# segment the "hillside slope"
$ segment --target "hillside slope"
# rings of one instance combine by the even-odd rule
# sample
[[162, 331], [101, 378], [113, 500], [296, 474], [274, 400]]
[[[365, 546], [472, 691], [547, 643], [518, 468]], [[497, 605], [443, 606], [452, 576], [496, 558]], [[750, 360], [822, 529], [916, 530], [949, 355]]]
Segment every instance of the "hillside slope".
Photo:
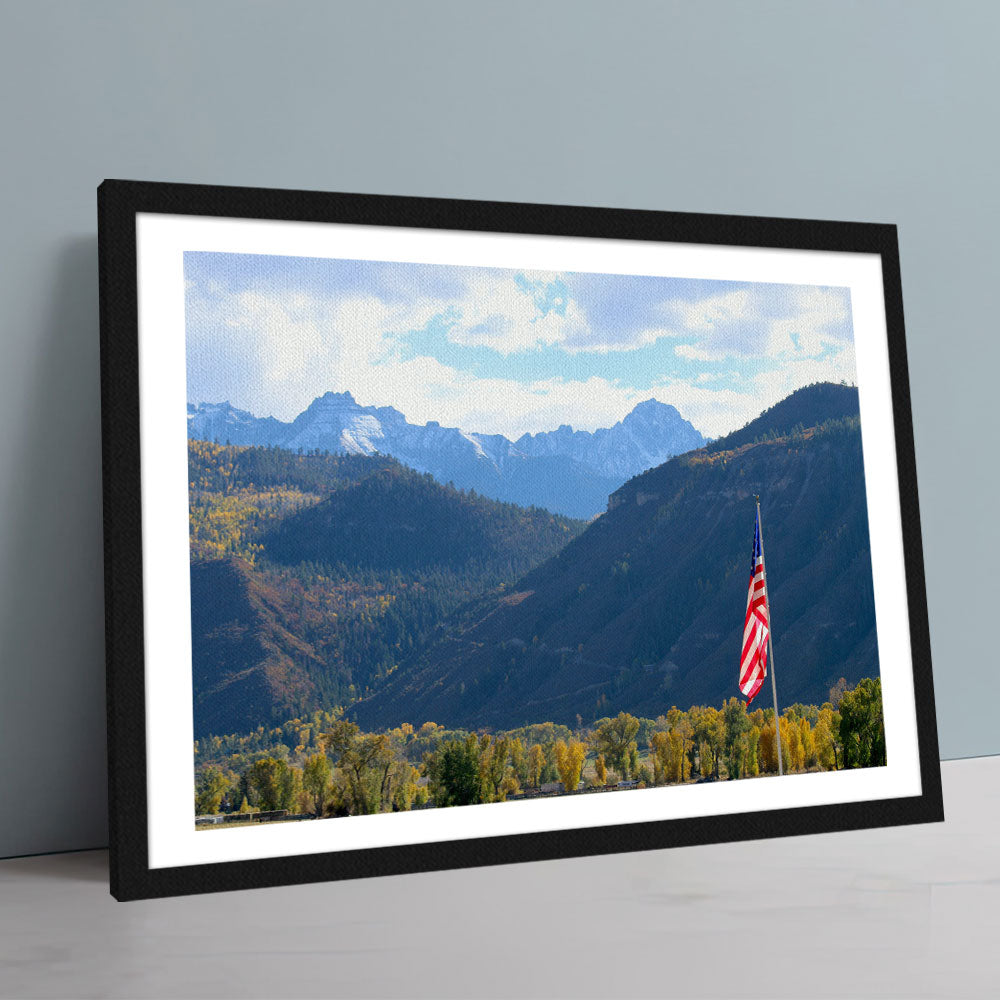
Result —
[[196, 735], [243, 731], [318, 709], [345, 705], [379, 686], [409, 652], [427, 642], [444, 619], [461, 604], [511, 582], [557, 551], [585, 526], [537, 508], [527, 510], [448, 488], [385, 457], [297, 455], [275, 448], [237, 448], [194, 442], [189, 445], [191, 493], [193, 670]]
[[192, 646], [195, 734], [247, 731], [275, 718], [306, 711], [321, 700], [317, 680], [326, 666], [313, 647], [287, 628], [288, 610], [280, 590], [267, 585], [246, 563], [236, 558], [195, 562], [191, 568]]
[[570, 540], [583, 525], [538, 507], [524, 508], [439, 484], [430, 475], [395, 465], [370, 475], [348, 489], [339, 490], [320, 503], [284, 518], [262, 540], [270, 559], [287, 565], [304, 562], [323, 564], [337, 563], [380, 570], [426, 570], [442, 568], [512, 581]]
[[821, 702], [840, 675], [851, 681], [878, 673], [866, 503], [856, 389], [824, 384], [805, 388], [728, 438], [672, 460], [630, 481], [612, 497], [608, 512], [558, 554], [519, 580], [513, 593], [476, 602], [452, 619], [446, 637], [404, 663], [378, 694], [355, 705], [351, 713], [362, 725], [375, 728], [404, 721], [504, 727], [542, 719], [571, 723], [578, 713], [585, 721], [623, 709], [655, 717], [674, 704], [717, 703], [734, 693], [749, 574], [755, 492], [760, 492], [775, 635], [775, 652], [782, 703]]

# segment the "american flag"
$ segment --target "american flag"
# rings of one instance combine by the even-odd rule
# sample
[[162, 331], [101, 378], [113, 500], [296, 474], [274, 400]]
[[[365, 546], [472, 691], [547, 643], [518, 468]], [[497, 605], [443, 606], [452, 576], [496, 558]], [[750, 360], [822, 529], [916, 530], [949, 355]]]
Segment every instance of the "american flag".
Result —
[[762, 686], [767, 673], [767, 643], [769, 631], [769, 612], [765, 582], [764, 565], [760, 526], [759, 506], [756, 517], [753, 556], [748, 594], [739, 677], [739, 689], [746, 698], [748, 706]]

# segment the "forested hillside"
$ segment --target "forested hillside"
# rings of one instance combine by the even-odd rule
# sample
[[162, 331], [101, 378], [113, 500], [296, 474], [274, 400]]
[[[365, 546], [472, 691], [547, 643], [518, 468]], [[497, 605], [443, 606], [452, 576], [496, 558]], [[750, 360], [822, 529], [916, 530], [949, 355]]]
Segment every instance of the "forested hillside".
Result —
[[354, 706], [350, 715], [366, 728], [380, 728], [418, 717], [449, 725], [509, 727], [540, 718], [568, 724], [579, 716], [586, 722], [622, 709], [655, 716], [670, 704], [717, 703], [735, 690], [750, 563], [755, 492], [761, 495], [768, 574], [782, 702], [820, 702], [839, 676], [850, 682], [878, 674], [872, 577], [856, 389], [820, 384], [802, 389], [734, 435], [672, 460], [631, 480], [612, 496], [608, 512], [559, 553], [520, 579], [512, 592], [483, 599], [461, 610], [432, 646], [411, 656], [377, 693]]
[[509, 583], [559, 549], [582, 529], [584, 524], [537, 509], [522, 509], [447, 487], [381, 456], [298, 455], [276, 447], [233, 447], [194, 441], [189, 444], [193, 668], [196, 734], [248, 730], [299, 713], [344, 706], [376, 688], [410, 652], [421, 647], [458, 605]]
[[539, 552], [554, 553], [578, 532], [579, 524], [539, 508], [525, 508], [439, 485], [430, 474], [420, 474], [397, 464], [371, 474], [351, 487], [339, 490], [323, 502], [281, 520], [262, 540], [272, 561], [290, 565], [302, 563], [325, 564], [335, 561], [347, 565], [382, 570], [428, 570], [435, 568], [470, 574], [494, 584], [515, 579], [539, 562]]

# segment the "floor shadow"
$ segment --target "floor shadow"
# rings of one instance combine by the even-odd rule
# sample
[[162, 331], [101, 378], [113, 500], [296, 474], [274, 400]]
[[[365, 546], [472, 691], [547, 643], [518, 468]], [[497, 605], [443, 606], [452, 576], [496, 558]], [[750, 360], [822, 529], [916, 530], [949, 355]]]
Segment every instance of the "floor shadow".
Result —
[[0, 867], [8, 872], [16, 872], [32, 879], [102, 883], [109, 884], [109, 855], [106, 849], [29, 856], [9, 859], [0, 862]]

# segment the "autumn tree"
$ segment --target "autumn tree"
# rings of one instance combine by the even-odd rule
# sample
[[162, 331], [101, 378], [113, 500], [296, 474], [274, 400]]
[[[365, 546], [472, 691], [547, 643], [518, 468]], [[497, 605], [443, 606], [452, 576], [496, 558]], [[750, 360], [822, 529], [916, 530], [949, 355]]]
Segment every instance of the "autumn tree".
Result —
[[529, 764], [528, 753], [521, 738], [517, 737], [510, 740], [510, 760], [513, 771], [519, 785], [529, 785]]
[[509, 796], [521, 793], [521, 786], [515, 771], [511, 767], [503, 780], [498, 795], [498, 800], [503, 801]]
[[721, 761], [724, 751], [726, 733], [724, 716], [722, 712], [711, 706], [695, 706], [688, 713], [694, 727], [694, 738], [700, 747], [707, 746], [710, 769], [705, 771], [705, 755], [702, 756], [702, 776], [719, 778]]
[[528, 786], [536, 788], [540, 786], [542, 774], [546, 763], [545, 752], [540, 744], [536, 743], [531, 746], [529, 753], [528, 774]]
[[303, 787], [310, 798], [314, 814], [318, 816], [322, 815], [329, 797], [332, 774], [332, 766], [326, 752], [319, 751], [306, 759], [303, 765]]
[[759, 749], [761, 730], [757, 725], [752, 725], [746, 737], [747, 745], [747, 753], [745, 765], [747, 777], [756, 777], [760, 775], [759, 753]]
[[672, 779], [678, 782], [683, 782], [689, 780], [691, 773], [691, 763], [690, 752], [694, 746], [694, 725], [688, 714], [672, 706], [666, 717], [672, 739], [671, 770]]
[[586, 753], [585, 744], [576, 740], [571, 740], [568, 744], [560, 739], [555, 745], [556, 764], [565, 792], [575, 791], [579, 784]]
[[[800, 742], [800, 731], [797, 723], [782, 715], [780, 722], [781, 754], [784, 773], [800, 770], [799, 762], [801, 749]], [[758, 756], [761, 773], [778, 773], [778, 761], [773, 712], [769, 710], [767, 723], [761, 731]]]
[[198, 780], [196, 788], [195, 809], [196, 815], [215, 814], [219, 812], [223, 797], [230, 786], [230, 779], [218, 766], [210, 765], [202, 770]]
[[799, 722], [800, 736], [800, 743], [802, 748], [803, 760], [803, 769], [808, 769], [816, 766], [817, 760], [814, 731], [809, 721], [806, 717], [802, 717]]
[[607, 783], [607, 769], [605, 759], [603, 755], [599, 754], [595, 761], [595, 775], [598, 785], [603, 786]]
[[777, 752], [775, 740], [775, 727], [772, 719], [760, 731], [758, 756], [760, 771], [764, 773], [777, 773]]
[[393, 784], [392, 809], [396, 811], [407, 811], [411, 809], [417, 797], [418, 785], [420, 774], [419, 769], [404, 761], [396, 764], [395, 768], [396, 772]]
[[691, 778], [691, 762], [688, 751], [692, 743], [693, 727], [689, 719], [683, 714], [673, 709], [674, 714], [671, 718], [671, 727], [668, 732], [661, 729], [654, 732], [651, 737], [650, 748], [653, 765], [652, 780], [654, 784], [673, 783], [683, 783]]
[[289, 767], [285, 761], [271, 756], [257, 759], [244, 775], [250, 801], [263, 811], [271, 811], [289, 808], [294, 789]]
[[389, 737], [385, 734], [363, 734], [355, 723], [341, 720], [323, 738], [324, 744], [335, 757], [345, 783], [345, 791], [350, 811], [354, 814], [365, 815], [381, 812], [391, 800], [391, 782], [395, 760]]
[[623, 711], [616, 718], [608, 720], [599, 727], [594, 735], [595, 747], [598, 753], [604, 756], [611, 768], [624, 776], [628, 775], [633, 750], [636, 746], [635, 741], [639, 728], [639, 719]]
[[814, 741], [818, 766], [823, 770], [834, 770], [842, 766], [842, 760], [840, 738], [840, 716], [839, 712], [834, 711], [831, 705], [826, 704], [819, 711], [819, 716], [814, 731]]
[[801, 739], [801, 731], [797, 720], [783, 715], [780, 720], [782, 739], [782, 749], [784, 769], [786, 773], [799, 772], [804, 769], [804, 751]]
[[884, 766], [887, 761], [881, 686], [880, 679], [864, 678], [853, 690], [843, 695], [840, 702], [840, 735], [843, 748], [844, 766], [850, 768]]
[[668, 780], [670, 749], [670, 740], [669, 733], [664, 730], [659, 730], [652, 733], [650, 740], [650, 753], [653, 763], [653, 782], [657, 785], [663, 784]]
[[708, 778], [712, 777], [716, 769], [716, 759], [713, 753], [712, 748], [708, 741], [703, 739], [698, 745], [699, 765], [699, 772], [702, 778]]
[[484, 734], [480, 741], [480, 771], [485, 793], [484, 800], [489, 801], [501, 799], [501, 790], [507, 771], [510, 747], [510, 740], [505, 736], [494, 739], [488, 734]]

